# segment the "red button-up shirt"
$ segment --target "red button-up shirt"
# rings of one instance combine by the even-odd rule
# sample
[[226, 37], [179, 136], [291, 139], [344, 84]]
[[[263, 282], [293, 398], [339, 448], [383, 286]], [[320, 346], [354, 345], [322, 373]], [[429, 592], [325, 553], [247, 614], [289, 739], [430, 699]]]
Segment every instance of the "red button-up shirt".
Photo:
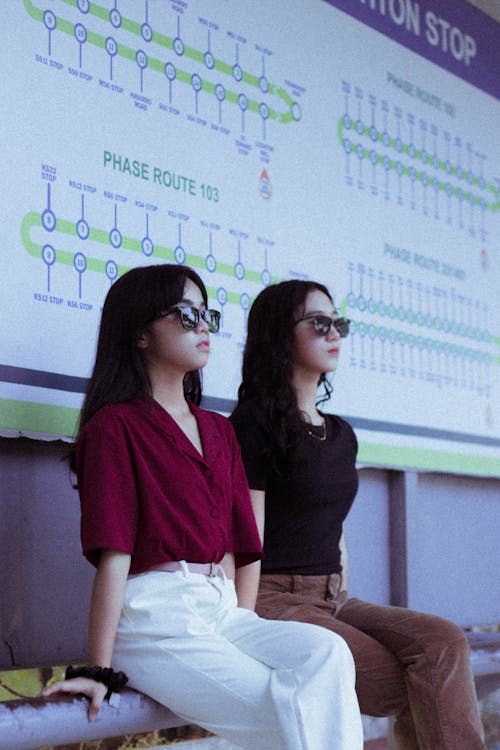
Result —
[[180, 560], [203, 563], [220, 561], [226, 552], [234, 553], [237, 567], [260, 559], [262, 551], [250, 501], [249, 492], [238, 445], [230, 422], [220, 415], [189, 404], [197, 422], [203, 449], [203, 457], [167, 412], [156, 402], [136, 400], [104, 407], [85, 425], [78, 440], [76, 452], [77, 473], [82, 512], [81, 535], [84, 554], [93, 565], [98, 564], [100, 549], [116, 549], [132, 555], [130, 574], [136, 574], [165, 561]]

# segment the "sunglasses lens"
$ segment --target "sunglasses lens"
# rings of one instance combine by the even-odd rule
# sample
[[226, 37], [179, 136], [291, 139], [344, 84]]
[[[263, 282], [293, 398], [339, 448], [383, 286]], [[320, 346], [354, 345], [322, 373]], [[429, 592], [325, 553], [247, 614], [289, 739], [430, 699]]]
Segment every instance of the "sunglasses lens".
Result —
[[329, 318], [325, 316], [316, 316], [313, 320], [314, 329], [316, 333], [321, 336], [326, 336], [330, 332], [333, 321]]
[[340, 318], [334, 321], [334, 325], [338, 333], [341, 338], [347, 337], [349, 333], [350, 320], [346, 318]]
[[193, 308], [186, 308], [178, 308], [179, 310], [180, 320], [183, 327], [187, 330], [194, 329], [197, 325], [199, 317], [198, 315], [198, 311]]
[[212, 333], [216, 333], [219, 331], [220, 317], [220, 312], [215, 310], [208, 310], [204, 312], [204, 318], [208, 326], [209, 331]]

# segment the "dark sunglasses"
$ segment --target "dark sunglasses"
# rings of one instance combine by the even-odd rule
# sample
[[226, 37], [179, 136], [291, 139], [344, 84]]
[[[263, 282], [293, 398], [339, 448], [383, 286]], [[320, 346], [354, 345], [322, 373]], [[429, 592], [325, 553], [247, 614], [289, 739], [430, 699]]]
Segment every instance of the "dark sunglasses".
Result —
[[341, 338], [348, 337], [351, 320], [345, 317], [333, 318], [323, 315], [312, 314], [304, 317], [297, 321], [296, 324], [304, 320], [309, 320], [313, 321], [313, 327], [316, 334], [320, 336], [326, 336], [330, 333], [332, 326], [334, 327]]
[[213, 333], [217, 333], [219, 329], [221, 313], [219, 311], [211, 309], [199, 309], [189, 306], [175, 306], [165, 311], [160, 312], [154, 319], [162, 318], [174, 314], [178, 315], [180, 321], [183, 328], [187, 330], [193, 330], [198, 326], [201, 318], [207, 325], [209, 332]]

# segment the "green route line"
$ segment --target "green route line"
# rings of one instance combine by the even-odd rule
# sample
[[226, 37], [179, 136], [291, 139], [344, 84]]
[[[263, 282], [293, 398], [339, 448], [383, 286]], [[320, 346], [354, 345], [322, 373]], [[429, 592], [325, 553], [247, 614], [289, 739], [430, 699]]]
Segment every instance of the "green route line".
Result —
[[[21, 237], [24, 247], [30, 255], [38, 259], [43, 259], [42, 250], [44, 246], [34, 242], [31, 238], [31, 229], [37, 227], [42, 227], [41, 213], [32, 211], [25, 214], [21, 223]], [[122, 249], [138, 253], [144, 258], [140, 240], [122, 235], [122, 240], [120, 248], [114, 249], [117, 253]], [[69, 236], [78, 239], [75, 222], [57, 218], [55, 231]], [[154, 259], [175, 263], [175, 250], [165, 246], [154, 244]], [[88, 240], [111, 247], [109, 241], [109, 232], [100, 229], [89, 227]], [[74, 266], [74, 252], [59, 249], [49, 242], [54, 249], [56, 262], [70, 266]], [[106, 260], [86, 256], [87, 270], [99, 273], [106, 274]], [[206, 270], [205, 258], [198, 255], [186, 253], [184, 262], [191, 267]], [[234, 279], [234, 264], [217, 262], [215, 272]], [[262, 284], [261, 272], [245, 269], [241, 280]], [[240, 305], [241, 297], [239, 293], [227, 291], [227, 302]], [[122, 275], [132, 267], [116, 262], [114, 258], [109, 258], [117, 263], [118, 275]], [[210, 298], [216, 299], [217, 291], [216, 287], [207, 287]], [[274, 284], [282, 279], [272, 276], [269, 283]]]
[[[361, 146], [363, 158], [373, 164], [386, 164], [392, 170], [408, 177], [414, 169], [414, 180], [432, 186], [435, 178], [417, 169], [412, 165], [406, 165], [397, 160], [389, 159], [386, 155], [377, 153], [374, 149], [365, 148], [352, 141], [353, 154], [358, 154], [358, 147]], [[380, 143], [398, 152], [398, 139], [376, 130], [376, 141], [372, 137], [372, 127], [363, 125], [360, 129], [357, 122], [347, 116], [343, 116], [339, 119], [337, 131], [339, 140], [344, 150], [350, 141], [344, 134], [344, 127], [348, 132], [353, 131], [357, 136], [369, 138], [374, 143]], [[493, 184], [474, 174], [471, 179], [474, 186], [481, 186], [493, 195], [491, 202], [470, 192], [462, 191], [462, 202], [472, 202], [493, 212], [500, 210], [500, 193], [498, 188]], [[423, 165], [427, 165], [438, 171], [444, 172], [457, 179], [469, 183], [469, 171], [461, 170], [456, 166], [451, 166], [448, 173], [446, 161], [438, 159], [436, 164], [433, 154], [427, 154]], [[444, 181], [438, 181], [438, 189], [457, 197], [460, 189]], [[406, 155], [410, 156], [410, 145], [401, 143], [400, 152]], [[422, 162], [422, 151], [415, 148], [413, 155], [414, 160]]]
[[[284, 113], [268, 106], [267, 118], [282, 124], [299, 121], [301, 117], [300, 105], [292, 99], [290, 95], [284, 88], [268, 82], [268, 94], [281, 100], [289, 108]], [[115, 40], [117, 47], [116, 55], [135, 63], [137, 50]], [[143, 39], [141, 32], [141, 24], [121, 15], [121, 28]], [[174, 50], [174, 39], [152, 30], [152, 42], [169, 50]], [[89, 14], [109, 23], [109, 9], [92, 2], [89, 5]], [[203, 53], [185, 44], [182, 55], [205, 67]], [[44, 11], [36, 7], [31, 0], [23, 0], [26, 11], [36, 21], [43, 23]], [[222, 75], [233, 78], [233, 66], [214, 57], [213, 69]], [[74, 37], [75, 24], [56, 15], [56, 29]], [[87, 29], [87, 42], [99, 48], [106, 49], [106, 37]], [[147, 69], [165, 75], [165, 62], [147, 54]], [[260, 89], [260, 80], [258, 76], [242, 70], [242, 81], [252, 87]], [[191, 86], [191, 74], [176, 67], [176, 80], [183, 84]], [[202, 91], [215, 96], [216, 84], [201, 78]], [[238, 93], [225, 89], [225, 100], [234, 105], [238, 105]], [[247, 99], [247, 109], [259, 114], [261, 101]], [[76, 9], [76, 0], [61, 0]]]

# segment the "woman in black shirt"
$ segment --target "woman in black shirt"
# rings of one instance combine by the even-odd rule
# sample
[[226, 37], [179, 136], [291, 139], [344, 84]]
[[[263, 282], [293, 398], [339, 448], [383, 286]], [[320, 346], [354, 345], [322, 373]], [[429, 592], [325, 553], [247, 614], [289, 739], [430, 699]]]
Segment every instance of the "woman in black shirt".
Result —
[[459, 627], [441, 618], [396, 607], [375, 605], [349, 597], [346, 588], [346, 553], [342, 528], [359, 486], [355, 464], [357, 448], [356, 438], [348, 422], [318, 410], [318, 385], [324, 389], [324, 401], [332, 391], [325, 374], [336, 369], [340, 352], [340, 340], [348, 334], [349, 320], [339, 317], [327, 288], [315, 282], [292, 280], [268, 287], [259, 294], [250, 311], [238, 405], [231, 418], [240, 443], [258, 525], [263, 539], [265, 552], [256, 609], [264, 618], [303, 621], [321, 625], [343, 636], [351, 649], [356, 663], [356, 688], [362, 712], [374, 716], [396, 715], [395, 732], [400, 750], [484, 750], [466, 638]]

